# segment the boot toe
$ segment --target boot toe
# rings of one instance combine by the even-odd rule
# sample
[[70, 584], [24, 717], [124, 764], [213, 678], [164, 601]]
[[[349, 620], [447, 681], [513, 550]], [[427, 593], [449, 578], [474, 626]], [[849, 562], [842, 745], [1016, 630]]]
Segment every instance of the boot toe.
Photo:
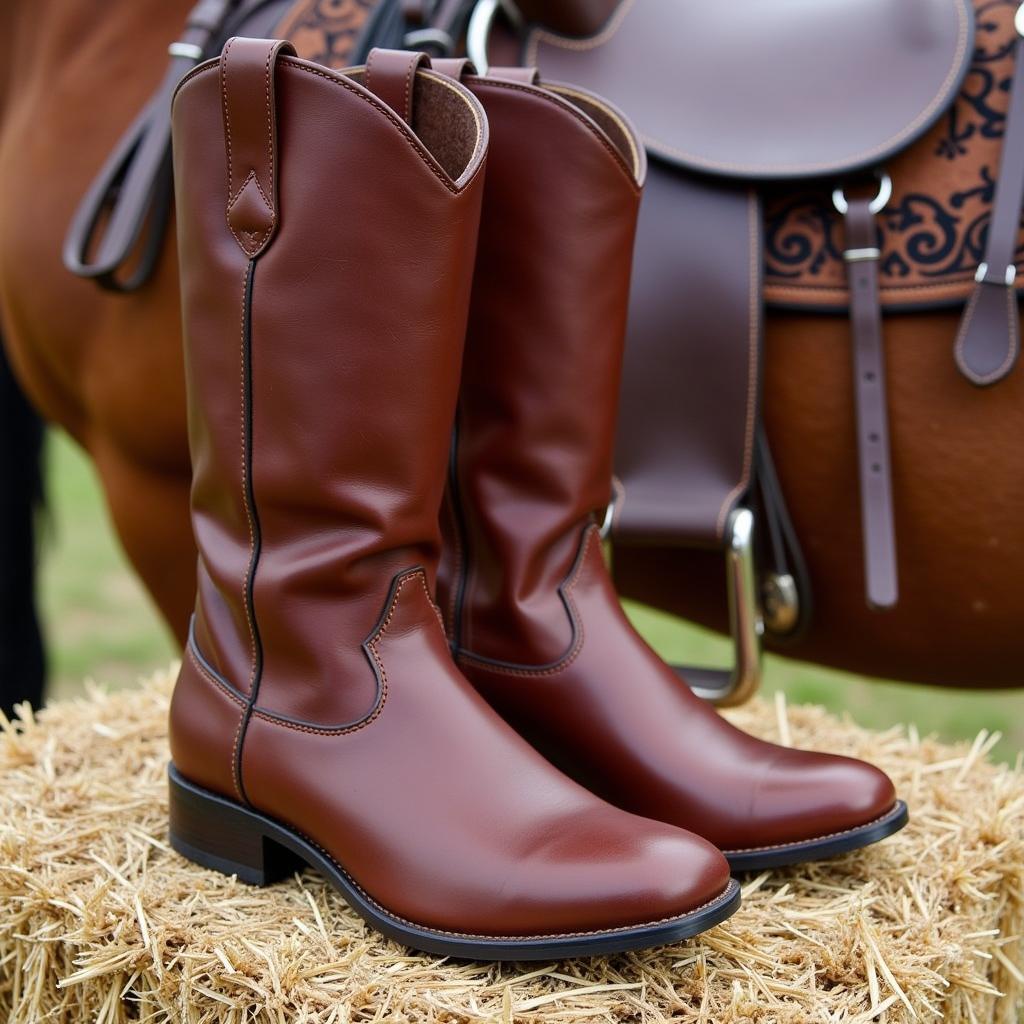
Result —
[[763, 825], [761, 832], [775, 843], [800, 842], [849, 831], [868, 824], [885, 815], [896, 804], [896, 793], [892, 782], [884, 772], [869, 763], [852, 758], [787, 749], [773, 764], [755, 798], [752, 817]]
[[556, 915], [547, 921], [545, 930], [606, 930], [637, 927], [684, 916], [707, 906], [725, 894], [730, 880], [730, 868], [723, 854], [709, 842], [687, 831], [620, 812], [594, 819], [590, 828], [582, 829], [577, 821], [572, 834], [572, 852], [555, 843], [526, 870], [534, 879], [523, 879], [523, 890], [533, 890], [547, 913]]

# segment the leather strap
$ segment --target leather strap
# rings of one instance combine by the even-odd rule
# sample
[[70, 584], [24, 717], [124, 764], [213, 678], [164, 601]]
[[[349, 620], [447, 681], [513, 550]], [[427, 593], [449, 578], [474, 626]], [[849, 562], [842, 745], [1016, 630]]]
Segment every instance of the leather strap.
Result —
[[500, 80], [532, 85], [540, 85], [539, 70], [535, 67], [492, 67], [487, 71], [487, 77]]
[[464, 75], [476, 75], [475, 65], [467, 58], [431, 58], [431, 68], [440, 74], [458, 81], [462, 79]]
[[879, 255], [877, 226], [868, 198], [850, 198], [846, 215], [846, 260], [849, 287], [863, 541], [867, 599], [869, 606], [886, 609], [897, 603], [898, 591], [884, 348], [878, 278]]
[[419, 67], [432, 67], [430, 57], [425, 53], [375, 47], [369, 52], [366, 63], [365, 87], [376, 95], [408, 124], [412, 124], [415, 73]]
[[[538, 70], [533, 67], [528, 68], [520, 67], [491, 67], [485, 77], [522, 84], [535, 85], [540, 85], [540, 78]], [[446, 76], [460, 81], [464, 75], [473, 75], [477, 73], [474, 63], [466, 58], [434, 58], [431, 63], [432, 69]]]
[[[99, 171], [76, 210], [66, 235], [62, 258], [67, 269], [78, 276], [95, 279], [100, 286], [113, 291], [132, 291], [148, 279], [162, 250], [172, 191], [170, 152], [170, 108], [174, 90], [182, 77], [202, 59], [239, 0], [199, 0], [188, 16], [182, 37], [170, 47], [171, 61], [156, 93], [142, 110]], [[137, 257], [130, 272], [125, 270], [133, 254]]]
[[763, 261], [761, 204], [755, 193], [680, 172], [657, 161], [650, 162], [640, 213], [623, 371], [615, 466], [623, 487], [611, 530], [616, 543], [651, 545], [721, 547], [729, 515], [748, 491], [752, 470], [762, 336], [761, 274]]
[[278, 222], [277, 187], [279, 164], [277, 152], [275, 86], [276, 59], [282, 53], [295, 55], [294, 47], [287, 41], [234, 37], [225, 44], [220, 61], [221, 90], [228, 175], [227, 222], [238, 244], [251, 259], [257, 257], [271, 241]]
[[1017, 240], [1024, 197], [1024, 38], [1018, 38], [1015, 48], [1015, 68], [991, 219], [989, 224], [984, 262], [978, 267], [978, 280], [967, 304], [954, 347], [957, 365], [966, 378], [977, 386], [989, 386], [1003, 379], [1015, 365], [1020, 350], [1018, 305], [1015, 285]]

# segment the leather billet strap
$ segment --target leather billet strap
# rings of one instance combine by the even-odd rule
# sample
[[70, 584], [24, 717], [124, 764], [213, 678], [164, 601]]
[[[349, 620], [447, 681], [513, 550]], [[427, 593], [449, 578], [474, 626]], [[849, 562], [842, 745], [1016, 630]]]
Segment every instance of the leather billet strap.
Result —
[[375, 94], [408, 124], [412, 125], [415, 73], [421, 67], [431, 68], [431, 60], [426, 53], [376, 47], [370, 50], [366, 60], [365, 87]]
[[[506, 81], [536, 86], [541, 84], [538, 70], [534, 67], [489, 67], [486, 77]], [[437, 58], [432, 61], [432, 69], [452, 79], [460, 80], [466, 75], [476, 75], [477, 71], [473, 62], [466, 58]]]
[[465, 75], [473, 75], [477, 73], [473, 62], [466, 58], [432, 58], [431, 65], [433, 70], [445, 76], [458, 81]]
[[1023, 4], [1017, 15], [1018, 37], [1015, 47], [1015, 68], [1003, 142], [1002, 154], [991, 219], [989, 224], [984, 262], [978, 268], [977, 282], [966, 307], [954, 346], [957, 365], [967, 379], [977, 386], [992, 385], [1005, 377], [1016, 363], [1020, 349], [1018, 304], [1015, 285], [1017, 236], [1024, 198], [1024, 33], [1024, 8]]
[[540, 76], [537, 67], [513, 67], [509, 66], [495, 67], [488, 68], [487, 77], [521, 84], [534, 85], [540, 85]]
[[226, 220], [238, 244], [251, 259], [257, 257], [270, 243], [278, 223], [277, 192], [279, 161], [277, 151], [275, 85], [276, 58], [282, 53], [294, 55], [295, 49], [286, 41], [235, 37], [226, 42], [220, 61], [221, 89], [228, 177]]
[[752, 471], [763, 325], [761, 287], [762, 262], [761, 205], [755, 192], [693, 176], [652, 159], [640, 210], [622, 383], [615, 466], [622, 488], [611, 529], [616, 544], [720, 547], [729, 516], [749, 488]]
[[[172, 96], [180, 78], [203, 59], [211, 42], [218, 34], [239, 0], [199, 0], [188, 16], [182, 36], [169, 47], [170, 62], [161, 84], [103, 165], [76, 210], [64, 241], [63, 264], [77, 276], [95, 279], [103, 288], [116, 291], [132, 291], [149, 277], [162, 250], [172, 195], [170, 151], [170, 109]], [[130, 272], [125, 270], [134, 252], [138, 256]]]
[[897, 604], [898, 592], [885, 363], [878, 277], [878, 230], [870, 198], [849, 198], [845, 215], [845, 250], [849, 288], [861, 511], [867, 598], [871, 607], [886, 608]]

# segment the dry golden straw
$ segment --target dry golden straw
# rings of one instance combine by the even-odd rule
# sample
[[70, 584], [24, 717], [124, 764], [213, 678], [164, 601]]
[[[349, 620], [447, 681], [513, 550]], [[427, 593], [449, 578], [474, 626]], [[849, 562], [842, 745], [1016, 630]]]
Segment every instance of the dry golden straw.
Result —
[[973, 745], [945, 746], [899, 727], [873, 734], [815, 708], [756, 703], [734, 714], [741, 726], [771, 738], [870, 758], [890, 772], [910, 804], [913, 822], [904, 832], [867, 851], [809, 867], [771, 871], [745, 881], [745, 906], [733, 919], [697, 940], [634, 955], [522, 967], [447, 962], [411, 953], [373, 934], [312, 872], [262, 891], [198, 868], [168, 850], [165, 817], [166, 716], [173, 675], [164, 673], [132, 691], [55, 704], [35, 718], [26, 715], [0, 732], [0, 1018], [12, 1024], [77, 1021], [230, 1022], [535, 1022], [561, 1024], [578, 1021], [797, 1022], [937, 1021], [1012, 1024], [1024, 999], [1024, 777], [986, 760], [994, 738], [983, 733]]

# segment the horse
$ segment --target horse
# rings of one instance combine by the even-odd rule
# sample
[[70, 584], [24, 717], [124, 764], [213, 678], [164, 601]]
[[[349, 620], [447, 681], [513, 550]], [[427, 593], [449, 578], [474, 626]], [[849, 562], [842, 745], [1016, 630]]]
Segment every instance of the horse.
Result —
[[[189, 523], [190, 476], [173, 218], [149, 281], [133, 292], [118, 295], [69, 274], [61, 260], [62, 243], [77, 202], [164, 72], [168, 43], [177, 38], [192, 0], [139, 0], [98, 13], [89, 0], [7, 0], [0, 12], [0, 183], [0, 321], [14, 370], [33, 405], [80, 443], [96, 466], [115, 529], [130, 560], [177, 640], [184, 643], [194, 598], [196, 552]], [[1024, 535], [1017, 510], [1024, 499], [1020, 438], [1024, 423], [1024, 374], [1018, 372], [985, 393], [966, 391], [947, 355], [960, 313], [957, 308], [909, 312], [887, 319], [893, 428], [901, 464], [897, 481], [902, 593], [898, 606], [885, 612], [870, 611], [863, 600], [847, 323], [828, 312], [772, 310], [767, 317], [764, 368], [764, 417], [778, 471], [814, 579], [815, 615], [807, 631], [792, 643], [768, 641], [786, 654], [872, 675], [954, 685], [1019, 686], [1024, 614]], [[659, 605], [714, 628], [725, 629], [720, 555], [681, 551], [670, 561], [638, 555], [631, 571], [654, 575]], [[301, 56], [342, 67], [372, 4], [351, 0], [299, 0], [287, 26]], [[986, 103], [1005, 111], [1004, 88], [996, 82]]]
[[[178, 36], [193, 0], [154, 0], [118, 5], [99, 14], [90, 0], [14, 0], [0, 9], [4, 69], [0, 74], [0, 322], [12, 368], [30, 401], [46, 420], [66, 430], [94, 463], [119, 541], [176, 640], [183, 644], [194, 597], [195, 548], [189, 520], [190, 464], [187, 437], [176, 248], [173, 220], [151, 277], [140, 289], [121, 295], [70, 274], [61, 261], [62, 241], [77, 205], [103, 161], [158, 84], [166, 66], [168, 44]], [[336, 0], [303, 1], [288, 17], [303, 55], [342, 66], [370, 5]]]

